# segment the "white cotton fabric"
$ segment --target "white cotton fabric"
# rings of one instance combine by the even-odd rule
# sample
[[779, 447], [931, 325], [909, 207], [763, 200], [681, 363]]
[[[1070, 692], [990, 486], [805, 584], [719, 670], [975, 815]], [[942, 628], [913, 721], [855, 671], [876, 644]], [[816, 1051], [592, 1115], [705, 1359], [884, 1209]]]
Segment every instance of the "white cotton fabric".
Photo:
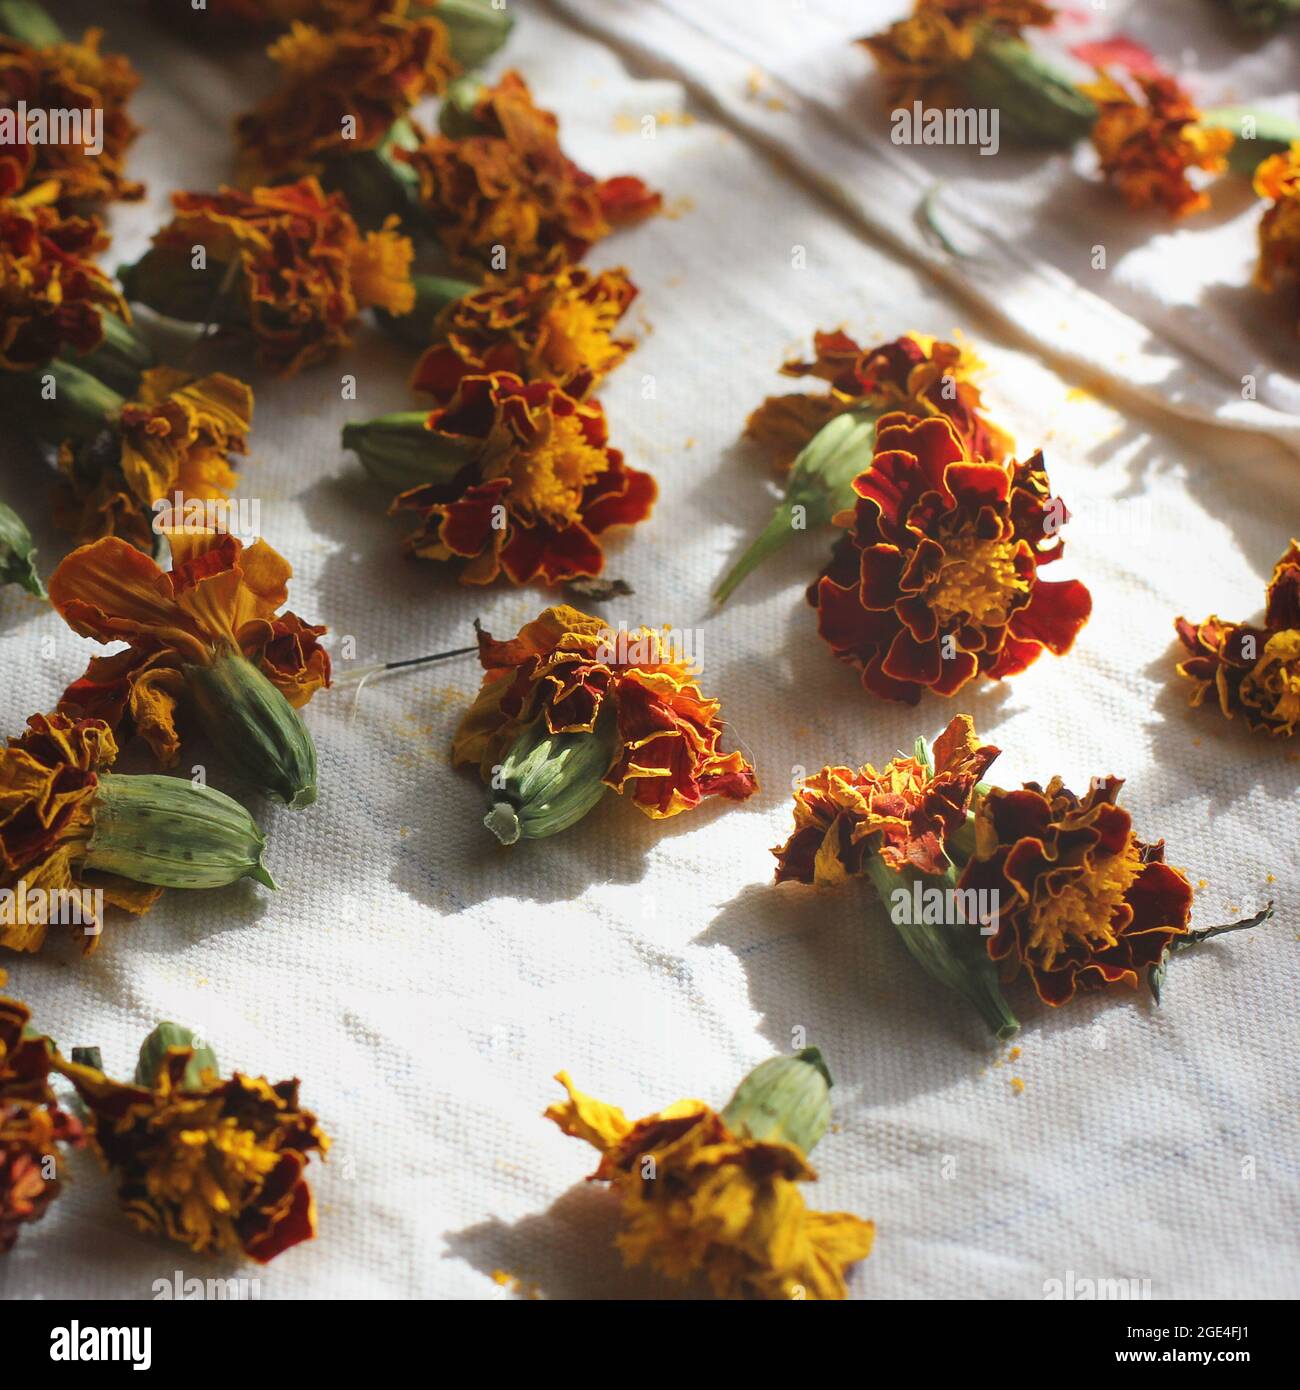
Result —
[[[1177, 229], [1120, 211], [1067, 160], [890, 147], [867, 55], [845, 45], [900, 7], [728, 0], [528, 4], [493, 70], [520, 67], [578, 162], [602, 175], [633, 171], [665, 191], [670, 213], [596, 247], [592, 266], [626, 264], [640, 287], [637, 352], [602, 388], [615, 443], [662, 488], [654, 518], [610, 547], [609, 566], [636, 594], [603, 610], [612, 621], [702, 629], [705, 689], [721, 698], [733, 738], [758, 764], [760, 795], [655, 824], [613, 797], [567, 835], [504, 852], [481, 827], [482, 788], [448, 763], [450, 734], [478, 684], [472, 660], [320, 694], [305, 712], [320, 752], [320, 802], [302, 813], [254, 803], [281, 888], [168, 894], [146, 919], [113, 925], [93, 957], [55, 940], [39, 958], [6, 958], [10, 988], [63, 1047], [98, 1043], [110, 1069], [129, 1074], [141, 1036], [161, 1017], [189, 1024], [213, 1041], [225, 1067], [302, 1079], [302, 1097], [336, 1141], [328, 1162], [311, 1164], [321, 1235], [261, 1271], [205, 1261], [130, 1229], [86, 1155], [64, 1195], [0, 1265], [3, 1296], [152, 1298], [157, 1279], [257, 1275], [261, 1298], [514, 1298], [499, 1269], [549, 1298], [699, 1296], [619, 1263], [611, 1200], [582, 1181], [597, 1156], [541, 1119], [558, 1070], [635, 1117], [686, 1096], [723, 1104], [746, 1069], [801, 1037], [822, 1047], [835, 1075], [835, 1125], [817, 1150], [810, 1203], [875, 1219], [877, 1247], [849, 1280], [853, 1298], [1042, 1298], [1059, 1282], [1127, 1279], [1154, 1298], [1295, 1297], [1299, 1290], [1296, 1091], [1296, 750], [1189, 707], [1174, 668], [1174, 615], [1256, 616], [1271, 567], [1295, 531], [1299, 391], [1288, 314], [1247, 290], [1255, 211], [1243, 203]], [[827, 535], [803, 536], [712, 615], [708, 591], [774, 504], [764, 462], [739, 438], [748, 411], [783, 384], [777, 365], [835, 325], [870, 343], [909, 330], [966, 333], [987, 365], [986, 406], [1026, 453], [1041, 445], [1056, 488], [1075, 513], [1061, 570], [1091, 586], [1095, 610], [1074, 651], [1014, 679], [908, 710], [870, 699], [818, 639], [801, 591], [828, 551]], [[916, 967], [866, 892], [771, 887], [771, 847], [788, 833], [791, 780], [828, 762], [883, 761], [961, 710], [1003, 750], [997, 780], [1123, 774], [1136, 827], [1197, 881], [1196, 924], [1233, 920], [1275, 898], [1277, 920], [1175, 961], [1162, 1008], [1127, 990], [1048, 1011], [1022, 982], [1010, 994], [1024, 1026], [1015, 1059]], [[508, 636], [548, 601], [540, 590], [471, 590], [400, 555], [398, 528], [338, 440], [344, 421], [406, 407], [409, 357], [364, 324], [341, 362], [277, 383], [231, 352], [201, 358], [253, 373], [258, 410], [240, 495], [260, 499], [264, 536], [292, 561], [291, 609], [356, 642], [356, 665], [464, 645], [473, 618]], [[211, 188], [231, 172], [230, 119], [266, 89], [265, 63], [171, 39], [126, 8], [67, 3], [66, 23], [101, 21], [144, 74], [131, 171], [150, 183], [145, 205], [114, 210], [112, 264], [138, 255], [176, 188]], [[1173, 57], [1212, 97], [1294, 91], [1294, 34], [1252, 51], [1229, 36], [1212, 5], [1109, 6], [1156, 47], [1178, 17]], [[94, 648], [12, 588], [0, 594], [3, 730], [51, 706]], [[47, 575], [64, 544], [45, 517], [47, 472], [5, 434], [2, 496], [33, 520]], [[938, 175], [957, 234], [1000, 232], [978, 264], [941, 259], [913, 229], [914, 200]], [[1071, 250], [1107, 237], [1125, 248], [1105, 281], [1069, 271]], [[1244, 403], [1234, 382], [1257, 367], [1261, 401]], [[358, 401], [340, 400], [341, 374], [356, 374]], [[234, 791], [213, 752], [211, 781]]]

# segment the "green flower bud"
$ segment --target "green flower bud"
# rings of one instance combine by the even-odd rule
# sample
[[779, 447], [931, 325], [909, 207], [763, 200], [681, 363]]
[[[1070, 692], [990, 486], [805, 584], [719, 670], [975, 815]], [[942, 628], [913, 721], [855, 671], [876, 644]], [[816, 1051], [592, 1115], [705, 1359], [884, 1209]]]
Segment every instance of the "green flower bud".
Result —
[[36, 570], [34, 561], [35, 549], [30, 533], [21, 518], [7, 505], [0, 503], [0, 585], [16, 583], [38, 598], [46, 597], [44, 586]]
[[819, 528], [828, 524], [836, 513], [853, 505], [855, 498], [852, 485], [855, 478], [869, 467], [873, 456], [877, 412], [863, 409], [841, 413], [823, 426], [796, 457], [789, 476], [784, 496], [767, 524], [713, 592], [714, 602], [721, 606], [747, 576], [764, 561], [783, 547], [795, 532], [795, 507], [802, 508], [802, 529]]
[[1203, 129], [1228, 129], [1234, 136], [1234, 141], [1227, 154], [1228, 165], [1233, 172], [1250, 177], [1263, 160], [1271, 155], [1286, 152], [1294, 141], [1300, 140], [1300, 125], [1276, 113], [1257, 111], [1247, 107], [1223, 107], [1202, 113], [1197, 124]]
[[567, 829], [588, 813], [609, 789], [603, 779], [617, 753], [617, 726], [613, 710], [606, 704], [592, 732], [550, 734], [543, 717], [536, 720], [519, 735], [494, 778], [485, 825], [505, 845], [512, 845], [522, 838], [543, 838]]
[[439, 128], [444, 135], [456, 139], [471, 135], [484, 133], [475, 116], [475, 110], [485, 90], [485, 85], [475, 77], [463, 76], [453, 80], [448, 86], [439, 115]]
[[467, 440], [461, 443], [449, 437], [433, 433], [427, 427], [427, 412], [394, 412], [365, 422], [354, 422], [345, 426], [342, 435], [342, 446], [356, 453], [369, 475], [389, 493], [394, 494], [427, 484], [448, 483], [473, 459], [481, 447], [477, 441]]
[[301, 718], [284, 696], [241, 652], [230, 650], [220, 654], [211, 664], [184, 666], [184, 674], [204, 729], [238, 772], [250, 784], [295, 810], [312, 804], [316, 798], [317, 757], [313, 740]]
[[42, 5], [35, 0], [0, 0], [0, 33], [36, 48], [46, 48], [63, 43], [65, 39], [58, 25]]
[[189, 250], [175, 246], [153, 246], [134, 264], [119, 266], [117, 275], [127, 299], [133, 303], [143, 304], [157, 313], [182, 322], [202, 324], [213, 323], [232, 326], [247, 324], [247, 312], [241, 296], [238, 275], [231, 277], [229, 265], [212, 259], [202, 268], [193, 267]]
[[84, 852], [83, 867], [160, 887], [195, 889], [222, 887], [247, 876], [274, 890], [277, 886], [262, 861], [266, 840], [245, 808], [226, 794], [183, 778], [154, 774], [108, 774], [101, 778], [92, 809], [91, 835]]
[[1001, 132], [1025, 143], [1067, 148], [1088, 137], [1100, 112], [1091, 98], [1039, 56], [1025, 42], [982, 27], [971, 59], [961, 70], [961, 79], [976, 104], [998, 110]]
[[416, 274], [411, 277], [416, 293], [415, 307], [408, 315], [396, 316], [383, 309], [375, 309], [376, 319], [393, 339], [403, 345], [418, 351], [422, 350], [435, 341], [437, 321], [443, 310], [463, 297], [476, 291], [478, 286], [469, 282], [426, 274]]
[[200, 1089], [204, 1084], [204, 1071], [219, 1075], [215, 1051], [205, 1043], [197, 1042], [192, 1030], [171, 1022], [164, 1021], [159, 1023], [145, 1039], [141, 1046], [134, 1076], [135, 1084], [150, 1088], [154, 1086], [169, 1051], [174, 1048], [188, 1048], [194, 1050], [183, 1077], [183, 1086], [192, 1089]]
[[136, 394], [144, 371], [156, 365], [156, 358], [151, 347], [134, 328], [112, 313], [104, 312], [101, 316], [104, 332], [103, 341], [88, 354], [73, 354], [72, 359], [76, 364], [128, 399]]
[[431, 6], [418, 3], [412, 7], [411, 18], [433, 17], [441, 21], [448, 31], [452, 55], [463, 68], [468, 70], [479, 66], [503, 46], [513, 27], [514, 19], [503, 7], [496, 7], [488, 0], [438, 0], [438, 4]]
[[394, 156], [394, 148], [414, 148], [421, 141], [407, 117], [395, 121], [379, 145], [372, 149], [334, 155], [326, 160], [321, 170], [321, 182], [326, 191], [343, 193], [356, 222], [364, 231], [379, 228], [391, 215], [407, 221], [417, 212], [420, 177], [410, 165]]
[[126, 399], [82, 366], [57, 358], [43, 366], [20, 373], [0, 373], [0, 402], [9, 421], [24, 429], [35, 439], [55, 447], [68, 440], [80, 443], [91, 442], [112, 427]]
[[791, 1143], [806, 1155], [811, 1153], [829, 1125], [831, 1113], [830, 1091], [833, 1081], [819, 1049], [810, 1046], [791, 1056], [774, 1057], [760, 1064], [744, 1078], [721, 1116], [733, 1133], [752, 1140]]

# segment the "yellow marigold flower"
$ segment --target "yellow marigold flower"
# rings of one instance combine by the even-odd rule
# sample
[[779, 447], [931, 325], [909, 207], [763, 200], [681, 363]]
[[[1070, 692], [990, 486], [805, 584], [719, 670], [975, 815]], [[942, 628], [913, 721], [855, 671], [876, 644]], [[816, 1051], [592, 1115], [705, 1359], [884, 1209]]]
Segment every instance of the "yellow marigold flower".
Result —
[[1228, 167], [1226, 157], [1234, 138], [1230, 130], [1199, 127], [1200, 112], [1174, 78], [1164, 75], [1133, 75], [1131, 89], [1099, 68], [1097, 81], [1081, 89], [1098, 104], [1100, 113], [1091, 135], [1105, 178], [1116, 186], [1132, 208], [1161, 205], [1176, 217], [1192, 214], [1209, 206], [1209, 197], [1191, 184], [1187, 171], [1197, 169], [1219, 175]]
[[108, 443], [102, 438], [82, 447], [69, 440], [60, 448], [59, 465], [64, 476], [55, 505], [56, 521], [82, 544], [113, 534], [151, 555], [157, 539], [153, 529], [155, 501], [177, 497], [204, 500], [228, 496], [237, 481], [229, 456], [246, 452], [253, 407], [252, 390], [241, 381], [220, 373], [197, 379], [167, 366], [144, 372], [136, 399], [123, 406]]
[[646, 1263], [671, 1278], [684, 1281], [703, 1272], [719, 1297], [769, 1299], [843, 1299], [847, 1295], [844, 1268], [870, 1254], [875, 1225], [847, 1213], [809, 1211], [797, 1185], [816, 1178], [801, 1149], [793, 1143], [742, 1137], [714, 1110], [699, 1100], [681, 1101], [632, 1125], [621, 1110], [578, 1092], [564, 1071], [556, 1078], [568, 1092], [568, 1100], [551, 1105], [544, 1113], [568, 1135], [584, 1139], [602, 1154], [591, 1180], [608, 1182], [621, 1199], [628, 1228], [616, 1238], [627, 1265]]
[[1300, 280], [1300, 142], [1295, 142], [1287, 152], [1270, 156], [1259, 165], [1254, 177], [1254, 189], [1259, 198], [1272, 200], [1259, 223], [1259, 242], [1260, 256], [1254, 281], [1262, 290], [1271, 291], [1281, 282]]

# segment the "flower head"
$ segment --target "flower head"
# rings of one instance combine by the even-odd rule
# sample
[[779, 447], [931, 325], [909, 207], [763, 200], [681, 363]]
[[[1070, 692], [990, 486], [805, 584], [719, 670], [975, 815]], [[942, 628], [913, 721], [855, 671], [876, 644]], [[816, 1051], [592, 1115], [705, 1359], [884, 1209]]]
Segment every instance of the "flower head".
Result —
[[915, 757], [897, 756], [878, 772], [870, 763], [859, 768], [829, 767], [806, 779], [795, 790], [795, 829], [785, 844], [773, 850], [778, 860], [776, 882], [831, 883], [862, 872], [865, 856], [878, 853], [895, 872], [909, 866], [922, 874], [943, 874], [950, 864], [945, 840], [963, 827], [977, 784], [1000, 750], [980, 743], [969, 715], [956, 716], [934, 745], [929, 765]]
[[839, 658], [861, 669], [863, 687], [881, 697], [915, 704], [924, 689], [951, 696], [979, 673], [997, 680], [1021, 672], [1046, 648], [1059, 655], [1067, 651], [1091, 611], [1090, 594], [1080, 582], [1040, 580], [1037, 569], [1062, 554], [1057, 531], [1065, 513], [1053, 499], [1040, 452], [1023, 463], [972, 459], [952, 424], [942, 416], [921, 420], [893, 413], [879, 420], [873, 465], [854, 482], [856, 509], [836, 519], [846, 530], [821, 578], [809, 589], [809, 601], [817, 608], [819, 631]]
[[1286, 152], [1273, 155], [1261, 162], [1254, 175], [1254, 189], [1258, 196], [1272, 201], [1259, 223], [1259, 243], [1260, 257], [1255, 276], [1256, 285], [1269, 292], [1283, 281], [1300, 281], [1300, 140]]
[[1204, 210], [1211, 200], [1188, 179], [1188, 170], [1196, 169], [1218, 174], [1226, 168], [1226, 155], [1233, 142], [1232, 131], [1199, 127], [1200, 112], [1174, 78], [1166, 75], [1133, 74], [1128, 87], [1102, 69], [1097, 80], [1082, 90], [1097, 103], [1100, 112], [1091, 136], [1105, 177], [1118, 188], [1132, 208], [1160, 205], [1178, 217]]
[[632, 350], [633, 342], [615, 337], [616, 325], [638, 293], [624, 269], [594, 273], [577, 266], [564, 266], [552, 272], [525, 275], [515, 284], [489, 285], [448, 305], [437, 326], [440, 341], [426, 350], [417, 364], [412, 381], [414, 389], [428, 393], [443, 404], [450, 401], [466, 376], [512, 373], [526, 381], [551, 381], [562, 387], [566, 394], [581, 399]]
[[520, 732], [542, 720], [549, 733], [592, 732], [606, 709], [613, 708], [617, 735], [614, 755], [602, 780], [614, 790], [627, 795], [651, 818], [664, 818], [692, 808], [711, 795], [741, 801], [758, 789], [753, 769], [740, 752], [723, 753], [720, 748], [719, 703], [703, 696], [689, 664], [670, 648], [666, 635], [646, 629], [616, 635], [600, 620], [566, 606], [548, 608], [514, 638], [503, 642], [480, 633], [480, 660], [486, 672], [479, 695], [457, 731], [453, 745], [453, 763], [477, 763], [486, 782]]
[[409, 19], [406, 0], [392, 0], [338, 29], [297, 22], [267, 50], [282, 72], [280, 88], [254, 111], [237, 121], [237, 135], [245, 161], [258, 183], [293, 174], [318, 171], [321, 159], [378, 148], [395, 122], [425, 95], [441, 93], [458, 68], [449, 51], [447, 30], [436, 17]]
[[503, 572], [511, 582], [556, 584], [601, 572], [605, 561], [598, 538], [613, 526], [635, 524], [649, 515], [657, 490], [651, 475], [625, 466], [621, 452], [609, 446], [606, 417], [598, 402], [577, 400], [550, 380], [527, 382], [509, 371], [462, 378], [449, 403], [428, 416], [427, 431], [468, 450], [469, 462], [449, 481], [415, 488], [394, 499], [392, 511], [417, 513], [421, 524], [406, 542], [415, 555], [434, 560], [463, 560], [462, 583], [486, 584]]
[[[174, 219], [154, 237], [153, 249], [123, 276], [130, 296], [165, 314], [206, 322], [213, 315], [230, 331], [252, 330], [260, 363], [284, 376], [328, 359], [350, 342], [346, 332], [361, 310], [375, 305], [403, 315], [415, 304], [409, 273], [413, 253], [411, 242], [389, 227], [362, 235], [340, 194], [327, 195], [313, 177], [295, 183], [254, 188], [249, 194], [227, 188], [216, 194], [182, 192], [173, 195]], [[195, 245], [205, 246], [214, 291], [195, 304], [190, 256]], [[232, 307], [218, 291], [232, 266], [238, 267]]]
[[135, 398], [124, 405], [111, 432], [80, 448], [69, 440], [61, 447], [59, 460], [63, 478], [55, 506], [56, 520], [82, 544], [115, 534], [146, 553], [152, 553], [156, 539], [154, 503], [162, 498], [173, 504], [176, 496], [203, 501], [227, 496], [237, 481], [229, 457], [246, 451], [253, 406], [251, 389], [237, 379], [220, 373], [197, 379], [173, 368], [161, 367], [145, 371]]
[[473, 107], [471, 134], [426, 136], [416, 149], [396, 153], [413, 167], [420, 179], [420, 200], [452, 262], [467, 268], [489, 269], [494, 247], [504, 246], [510, 274], [541, 270], [581, 259], [591, 245], [618, 227], [639, 221], [659, 210], [662, 199], [637, 178], [625, 176], [599, 180], [573, 163], [559, 146], [557, 117], [535, 106], [522, 76], [511, 70], [493, 87], [482, 88]]
[[311, 1113], [299, 1107], [297, 1080], [274, 1083], [237, 1073], [223, 1081], [210, 1069], [193, 1076], [194, 1048], [168, 1048], [154, 1074], [138, 1084], [114, 1082], [96, 1068], [69, 1062], [60, 1065], [87, 1107], [90, 1143], [117, 1182], [119, 1203], [140, 1230], [163, 1234], [199, 1253], [241, 1254], [264, 1264], [292, 1245], [315, 1236], [315, 1204], [304, 1174], [310, 1152], [324, 1153], [330, 1144]]
[[549, 1107], [545, 1114], [568, 1135], [584, 1139], [602, 1155], [591, 1180], [609, 1183], [621, 1200], [627, 1227], [616, 1240], [628, 1265], [647, 1263], [670, 1278], [684, 1280], [703, 1272], [720, 1298], [844, 1299], [844, 1269], [870, 1254], [875, 1226], [849, 1213], [809, 1211], [797, 1184], [817, 1178], [802, 1151], [792, 1143], [746, 1138], [734, 1133], [721, 1115], [701, 1101], [685, 1100], [632, 1124], [621, 1110], [578, 1092], [564, 1072], [556, 1076], [570, 1097]]
[[125, 153], [138, 132], [126, 113], [127, 102], [140, 81], [126, 57], [100, 53], [101, 30], [91, 28], [79, 42], [66, 42], [38, 48], [12, 38], [0, 37], [0, 106], [17, 111], [21, 102], [29, 113], [58, 111], [103, 112], [103, 147], [97, 155], [82, 143], [57, 143], [51, 140], [0, 140], [0, 190], [12, 191], [54, 180], [59, 202], [72, 205], [142, 198], [144, 186], [124, 177]]
[[1213, 688], [1223, 715], [1229, 719], [1240, 713], [1249, 729], [1281, 737], [1294, 735], [1300, 727], [1300, 543], [1294, 539], [1275, 567], [1267, 592], [1264, 626], [1225, 622], [1213, 616], [1198, 624], [1181, 617], [1176, 620], [1178, 636], [1189, 654], [1176, 669], [1195, 684], [1190, 703], [1199, 706]]
[[993, 788], [976, 804], [976, 852], [963, 871], [958, 888], [997, 893], [997, 931], [989, 940], [989, 956], [1027, 970], [1041, 999], [1052, 1006], [1068, 1002], [1078, 990], [1098, 989], [1121, 983], [1137, 987], [1140, 972], [1161, 963], [1171, 942], [1187, 934], [1193, 892], [1184, 874], [1164, 862], [1163, 842], [1145, 843], [1133, 833], [1130, 814], [1117, 804], [1121, 778], [1098, 778], [1082, 799], [1054, 778], [1045, 789], [1033, 782], [1014, 792]]
[[791, 360], [783, 365], [781, 374], [794, 377], [812, 376], [829, 383], [830, 391], [823, 395], [797, 394], [769, 398], [749, 419], [746, 433], [769, 449], [778, 465], [787, 466], [829, 419], [851, 409], [869, 408], [878, 411], [902, 411], [920, 418], [939, 414], [949, 419], [972, 457], [1001, 461], [1012, 449], [1010, 437], [983, 417], [980, 392], [971, 379], [978, 366], [968, 351], [920, 334], [909, 334], [874, 347], [864, 348], [842, 331], [815, 333], [813, 360]]
[[126, 650], [92, 659], [85, 674], [65, 690], [61, 706], [68, 713], [102, 718], [116, 731], [124, 726], [143, 736], [163, 764], [175, 763], [180, 745], [175, 712], [192, 672], [210, 667], [230, 652], [246, 656], [295, 709], [307, 703], [318, 688], [329, 684], [330, 659], [318, 640], [327, 629], [306, 624], [292, 612], [281, 612], [292, 570], [279, 554], [261, 541], [245, 549], [237, 538], [226, 533], [169, 531], [173, 568], [165, 573], [148, 557], [115, 536], [77, 549], [61, 563], [50, 580], [50, 601], [75, 631], [104, 643], [127, 642]]
[[[25, 371], [44, 364], [67, 347], [84, 354], [96, 348], [104, 338], [103, 315], [108, 312], [129, 321], [129, 311], [121, 293], [91, 259], [110, 244], [98, 220], [64, 216], [47, 201], [57, 191], [51, 182], [20, 197], [0, 197], [0, 370]], [[0, 164], [0, 195], [3, 191], [4, 168]]]
[[84, 872], [81, 863], [93, 830], [93, 812], [103, 774], [116, 759], [117, 747], [108, 725], [99, 719], [73, 719], [60, 714], [30, 716], [26, 732], [10, 740], [0, 756], [0, 887], [15, 893], [14, 909], [0, 926], [0, 946], [17, 951], [38, 952], [48, 931], [48, 913], [17, 911], [16, 894], [34, 892], [52, 900], [54, 894], [76, 894], [82, 903], [84, 921], [78, 925], [84, 952], [94, 951], [100, 940], [87, 888], [103, 889], [105, 902], [139, 915], [153, 905], [161, 890], [108, 874]]

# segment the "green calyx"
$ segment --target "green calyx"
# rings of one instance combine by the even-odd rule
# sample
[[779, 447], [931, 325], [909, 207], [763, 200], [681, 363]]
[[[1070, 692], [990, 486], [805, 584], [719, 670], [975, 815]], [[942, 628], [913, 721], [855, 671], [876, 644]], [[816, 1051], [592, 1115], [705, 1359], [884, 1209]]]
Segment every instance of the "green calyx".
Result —
[[1230, 169], [1238, 174], [1250, 177], [1265, 158], [1288, 150], [1293, 142], [1300, 140], [1300, 125], [1283, 116], [1246, 107], [1235, 106], [1218, 108], [1201, 113], [1197, 125], [1203, 129], [1228, 130], [1235, 138], [1226, 155]]
[[377, 321], [392, 338], [404, 346], [420, 352], [437, 339], [437, 321], [447, 307], [477, 290], [478, 286], [468, 281], [422, 273], [411, 276], [416, 293], [415, 307], [407, 314], [397, 316], [382, 308], [375, 311]]
[[1099, 115], [1097, 103], [1020, 40], [981, 26], [972, 58], [961, 70], [961, 79], [976, 105], [989, 107], [999, 112], [1000, 133], [1024, 143], [1067, 148], [1088, 137]]
[[35, 48], [48, 48], [65, 42], [64, 35], [56, 22], [38, 0], [0, 0], [0, 33]]
[[7, 505], [0, 503], [0, 585], [17, 584], [37, 598], [46, 598], [46, 592], [35, 566], [35, 548], [29, 531], [22, 519]]
[[225, 794], [178, 777], [108, 773], [101, 778], [93, 807], [91, 836], [84, 852], [83, 867], [160, 887], [194, 889], [223, 887], [247, 876], [273, 890], [277, 886], [262, 861], [266, 839], [244, 807]]
[[158, 1024], [144, 1040], [141, 1046], [134, 1075], [135, 1084], [151, 1088], [155, 1086], [168, 1054], [172, 1049], [189, 1049], [193, 1052], [187, 1064], [182, 1083], [186, 1089], [198, 1090], [206, 1084], [205, 1073], [210, 1077], [220, 1076], [215, 1052], [207, 1043], [197, 1040], [192, 1030], [171, 1022], [163, 1021]]
[[476, 455], [479, 447], [472, 441], [461, 443], [427, 429], [428, 412], [393, 412], [370, 420], [346, 425], [342, 433], [342, 446], [356, 453], [368, 474], [391, 495], [420, 486], [449, 483]]
[[166, 317], [186, 323], [237, 326], [246, 325], [248, 317], [240, 274], [231, 265], [215, 260], [196, 268], [187, 249], [173, 246], [154, 246], [135, 263], [118, 267], [117, 276], [128, 301], [141, 304]]
[[88, 370], [67, 360], [56, 358], [43, 366], [20, 373], [0, 373], [0, 401], [10, 422], [26, 431], [35, 439], [55, 448], [67, 440], [78, 444], [91, 442], [113, 426], [125, 402], [123, 396]]
[[792, 465], [784, 496], [764, 528], [716, 588], [712, 597], [719, 607], [756, 568], [785, 545], [797, 531], [827, 526], [835, 514], [854, 503], [853, 480], [870, 466], [874, 448], [876, 412], [864, 409], [842, 413], [825, 424], [801, 451]]
[[514, 20], [503, 5], [497, 6], [490, 0], [439, 0], [435, 6], [417, 4], [412, 7], [411, 18], [433, 17], [447, 28], [452, 56], [466, 70], [478, 67], [502, 47], [511, 32]]
[[72, 354], [71, 361], [129, 400], [136, 394], [143, 372], [156, 365], [157, 360], [151, 348], [134, 327], [112, 313], [105, 312], [100, 316], [104, 335], [100, 345], [85, 354]]
[[335, 155], [324, 162], [320, 178], [327, 192], [342, 192], [354, 217], [363, 230], [375, 230], [393, 215], [406, 223], [415, 212], [418, 204], [419, 178], [412, 166], [394, 155], [398, 148], [410, 149], [419, 144], [420, 137], [406, 117], [400, 117], [391, 127], [379, 145], [373, 148]]
[[544, 838], [569, 828], [585, 816], [609, 789], [603, 779], [617, 753], [617, 724], [612, 709], [606, 704], [592, 732], [550, 734], [543, 716], [538, 718], [521, 733], [493, 777], [485, 825], [503, 845], [512, 845], [522, 838]]
[[439, 128], [442, 133], [453, 140], [482, 133], [482, 127], [474, 113], [486, 89], [484, 84], [475, 77], [463, 76], [453, 80], [448, 86], [439, 114]]
[[829, 1125], [831, 1113], [830, 1091], [833, 1081], [819, 1049], [808, 1046], [794, 1055], [771, 1058], [753, 1069], [742, 1081], [721, 1116], [729, 1129], [740, 1137], [766, 1142], [790, 1143], [806, 1155], [811, 1153]]
[[220, 653], [211, 663], [188, 665], [184, 668], [187, 685], [206, 733], [244, 780], [293, 809], [305, 808], [316, 800], [317, 757], [314, 742], [301, 717], [269, 679], [239, 651], [232, 649]]

